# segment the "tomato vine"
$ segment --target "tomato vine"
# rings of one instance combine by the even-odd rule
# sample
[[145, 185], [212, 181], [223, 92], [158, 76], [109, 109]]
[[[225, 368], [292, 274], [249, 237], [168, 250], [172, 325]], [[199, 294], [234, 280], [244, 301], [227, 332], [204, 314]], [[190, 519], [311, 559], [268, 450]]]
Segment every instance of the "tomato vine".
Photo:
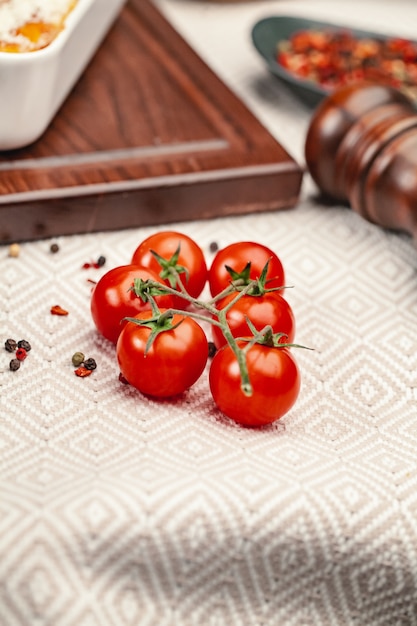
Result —
[[[121, 317], [116, 342], [116, 352], [122, 378], [145, 394], [160, 397], [182, 393], [199, 379], [209, 358], [208, 341], [203, 326], [208, 323], [214, 333], [223, 337], [210, 365], [209, 377], [210, 389], [214, 402], [223, 413], [242, 425], [259, 426], [273, 422], [287, 412], [296, 401], [300, 387], [300, 373], [291, 349], [302, 346], [293, 342], [294, 322], [291, 308], [282, 295], [285, 288], [283, 266], [277, 256], [265, 246], [252, 242], [243, 242], [218, 251], [209, 270], [196, 243], [182, 235], [168, 231], [164, 241], [164, 232], [157, 233], [157, 243], [167, 251], [165, 257], [150, 247], [148, 240], [139, 246], [131, 259], [140, 266], [140, 251], [146, 251], [146, 265], [155, 275], [140, 272], [135, 276], [130, 274], [130, 296], [125, 298], [131, 308]], [[210, 280], [211, 298], [201, 298], [202, 286]], [[180, 248], [183, 240], [193, 256], [190, 263]], [[101, 315], [99, 306], [94, 307], [95, 317], [105, 317], [106, 302]], [[131, 316], [132, 299], [142, 303]], [[191, 294], [187, 285], [196, 285], [194, 272], [198, 273], [197, 285]], [[279, 327], [283, 319], [290, 320], [285, 329]], [[116, 313], [123, 314], [123, 307], [119, 306]], [[269, 323], [273, 311], [275, 323]], [[225, 268], [221, 262], [226, 258]], [[225, 270], [230, 279], [225, 279]], [[159, 273], [154, 262], [159, 265]]]

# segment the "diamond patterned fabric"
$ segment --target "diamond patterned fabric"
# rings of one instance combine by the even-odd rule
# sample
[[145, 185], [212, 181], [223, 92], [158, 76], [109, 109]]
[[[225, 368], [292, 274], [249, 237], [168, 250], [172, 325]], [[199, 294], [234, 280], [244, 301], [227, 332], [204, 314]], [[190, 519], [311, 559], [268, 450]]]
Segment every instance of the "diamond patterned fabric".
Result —
[[[297, 318], [297, 342], [315, 349], [296, 352], [302, 373], [302, 389], [296, 405], [282, 420], [262, 430], [242, 429], [218, 413], [209, 394], [206, 374], [181, 398], [159, 402], [147, 399], [119, 380], [114, 348], [96, 333], [89, 314], [90, 279], [95, 280], [109, 268], [128, 262], [135, 247], [153, 228], [58, 238], [59, 252], [50, 254], [50, 240], [21, 244], [19, 258], [9, 258], [7, 247], [0, 248], [0, 339], [28, 339], [33, 348], [17, 373], [9, 370], [10, 354], [3, 350], [0, 363], [0, 626], [411, 626], [417, 624], [417, 316], [416, 250], [409, 236], [387, 232], [339, 206], [325, 208], [315, 201], [313, 185], [306, 175], [302, 197], [296, 209], [265, 214], [171, 225], [195, 238], [211, 261], [210, 242], [223, 246], [238, 240], [258, 240], [279, 253], [286, 270], [289, 300]], [[224, 76], [298, 159], [309, 112], [271, 81], [245, 38], [248, 26], [265, 14], [305, 9], [307, 2], [262, 2], [225, 5], [162, 0], [158, 3], [194, 43], [209, 37], [205, 26], [235, 24], [240, 71], [235, 80], [227, 73], [238, 66], [238, 54], [223, 69]], [[70, 356], [78, 350], [97, 360], [97, 370], [86, 379], [75, 378]], [[104, 268], [84, 270], [82, 264], [103, 254], [107, 259]], [[57, 303], [70, 312], [65, 317], [51, 316], [49, 308]], [[382, 1], [386, 16], [399, 10]], [[250, 79], [261, 75], [258, 91]], [[216, 67], [220, 49], [209, 60]], [[317, 15], [326, 3], [316, 3]]]

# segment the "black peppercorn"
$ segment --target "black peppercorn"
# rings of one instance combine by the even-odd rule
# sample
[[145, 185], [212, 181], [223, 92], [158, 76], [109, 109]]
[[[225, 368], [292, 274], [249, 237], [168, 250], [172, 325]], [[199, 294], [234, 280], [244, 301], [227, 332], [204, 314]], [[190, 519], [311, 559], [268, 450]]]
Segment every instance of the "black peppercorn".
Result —
[[17, 342], [17, 346], [18, 348], [22, 348], [28, 352], [31, 350], [31, 346], [29, 342], [25, 340], [20, 340]]
[[10, 338], [5, 341], [5, 347], [6, 351], [11, 352], [15, 351], [17, 344], [15, 340]]
[[21, 362], [17, 359], [15, 358], [10, 361], [9, 366], [11, 371], [17, 371], [20, 367]]
[[100, 267], [104, 266], [105, 262], [106, 262], [106, 258], [105, 257], [101, 255], [97, 260], [97, 266]]
[[59, 247], [57, 243], [52, 243], [50, 247], [50, 252], [54, 254], [55, 252], [56, 254], [59, 250]]
[[97, 365], [95, 360], [93, 358], [89, 358], [85, 360], [83, 364], [86, 369], [91, 370], [92, 370], [96, 369]]
[[208, 354], [209, 358], [215, 357], [214, 356], [217, 350], [215, 345], [214, 342], [210, 342], [212, 341], [208, 342]]
[[211, 241], [209, 248], [210, 252], [216, 252], [219, 248], [218, 243], [214, 241], [212, 243]]

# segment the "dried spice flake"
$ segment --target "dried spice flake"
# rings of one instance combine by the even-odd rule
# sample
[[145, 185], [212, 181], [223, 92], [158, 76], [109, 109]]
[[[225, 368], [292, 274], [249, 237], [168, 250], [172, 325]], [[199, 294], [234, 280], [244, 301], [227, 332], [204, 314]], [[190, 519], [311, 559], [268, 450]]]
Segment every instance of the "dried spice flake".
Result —
[[51, 314], [60, 316], [64, 316], [68, 315], [68, 311], [64, 309], [60, 306], [59, 305], [55, 305], [51, 307]]
[[84, 377], [88, 376], [92, 374], [93, 370], [87, 368], [83, 366], [81, 366], [74, 370], [75, 375], [79, 377]]

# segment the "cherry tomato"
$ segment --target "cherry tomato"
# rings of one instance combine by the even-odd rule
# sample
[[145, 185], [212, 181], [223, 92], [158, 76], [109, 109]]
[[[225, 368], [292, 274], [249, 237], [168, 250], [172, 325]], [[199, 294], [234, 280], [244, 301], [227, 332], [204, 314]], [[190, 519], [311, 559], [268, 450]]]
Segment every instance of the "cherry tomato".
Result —
[[[244, 295], [226, 312], [226, 319], [232, 334], [235, 338], [242, 337], [253, 337], [247, 322], [248, 317], [258, 331], [262, 330], [265, 326], [270, 325], [274, 333], [283, 333], [287, 336], [281, 339], [286, 343], [293, 343], [295, 335], [295, 317], [291, 307], [287, 301], [276, 292], [267, 292], [262, 295]], [[212, 338], [217, 349], [228, 343], [219, 327], [212, 325]], [[217, 305], [219, 309], [224, 308], [236, 297], [236, 293], [232, 293], [220, 301]]]
[[259, 278], [265, 265], [269, 259], [269, 264], [267, 274], [267, 288], [278, 287], [284, 286], [284, 269], [280, 259], [274, 252], [267, 247], [261, 244], [253, 242], [236, 242], [218, 251], [213, 260], [210, 268], [208, 277], [211, 295], [214, 297], [230, 285], [232, 278], [227, 269], [227, 266], [239, 274], [243, 272], [248, 263], [250, 263], [250, 270], [247, 282]]
[[[90, 308], [92, 317], [97, 330], [107, 339], [115, 343], [125, 323], [121, 320], [125, 317], [132, 317], [141, 311], [150, 309], [150, 304], [144, 301], [131, 290], [135, 278], [140, 278], [144, 280], [151, 280], [162, 282], [158, 275], [152, 270], [135, 265], [124, 265], [113, 268], [101, 277], [94, 287], [91, 295]], [[172, 296], [168, 295], [155, 296], [155, 300], [160, 307], [171, 308], [174, 304]]]
[[[122, 331], [117, 342], [116, 351], [121, 374], [129, 383], [144, 394], [159, 398], [174, 396], [183, 393], [196, 382], [204, 370], [208, 357], [208, 344], [206, 336], [200, 325], [192, 318], [176, 314], [171, 321], [172, 327], [181, 322], [177, 327], [159, 332], [156, 336], [148, 352], [144, 353], [151, 331], [148, 327], [128, 322]], [[150, 311], [140, 313], [135, 317], [142, 320], [151, 318]]]
[[294, 404], [298, 396], [300, 388], [300, 373], [294, 357], [288, 348], [270, 347], [259, 344], [254, 344], [247, 353], [247, 364], [249, 376], [253, 391], [251, 396], [245, 395], [241, 388], [241, 379], [237, 359], [229, 344], [216, 353], [211, 364], [209, 375], [210, 390], [215, 403], [224, 414], [239, 424], [249, 427], [260, 427], [271, 423], [280, 418], [289, 411]]
[[[203, 252], [196, 242], [187, 235], [173, 231], [161, 231], [150, 236], [139, 245], [132, 256], [132, 262], [149, 268], [160, 275], [167, 285], [171, 284], [159, 262], [152, 253], [152, 250], [168, 262], [172, 259], [172, 266], [185, 269], [185, 271], [180, 271], [180, 278], [187, 291], [192, 297], [197, 298], [201, 293], [206, 283], [208, 274], [207, 267]], [[178, 297], [174, 299], [176, 308], [187, 309], [188, 303], [182, 298]], [[180, 247], [177, 260], [175, 257], [178, 247]]]

